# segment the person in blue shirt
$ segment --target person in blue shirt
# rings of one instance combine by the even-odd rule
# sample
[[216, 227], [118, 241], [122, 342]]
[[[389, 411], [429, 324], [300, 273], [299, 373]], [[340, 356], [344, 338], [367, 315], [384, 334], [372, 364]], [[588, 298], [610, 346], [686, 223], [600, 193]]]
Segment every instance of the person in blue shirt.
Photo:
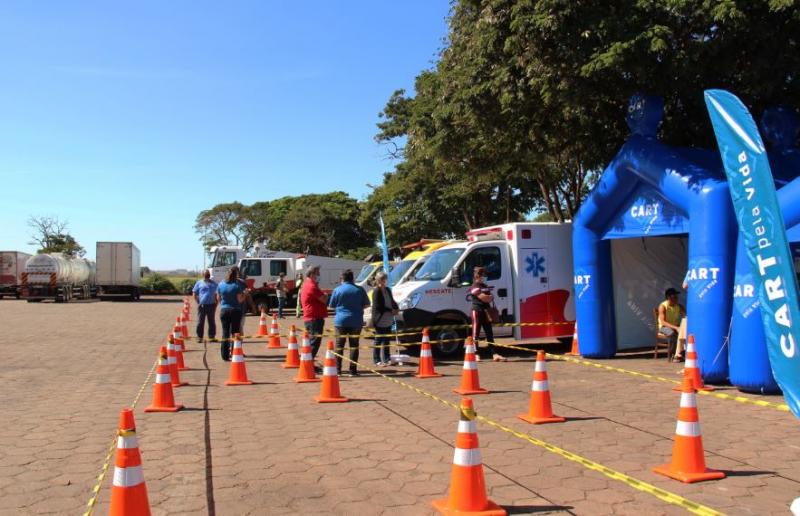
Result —
[[[347, 270], [342, 273], [342, 283], [333, 292], [329, 301], [329, 307], [335, 308], [335, 318], [334, 322], [336, 338], [336, 350], [339, 355], [343, 354], [344, 343], [348, 340], [350, 363], [349, 376], [358, 376], [357, 365], [359, 354], [359, 338], [363, 325], [363, 312], [365, 308], [370, 306], [370, 302], [364, 289], [354, 284], [354, 275], [352, 270]], [[340, 374], [342, 367], [342, 358], [337, 356], [337, 366]]]
[[196, 328], [196, 334], [199, 340], [203, 340], [204, 334], [205, 321], [208, 320], [208, 336], [213, 340], [216, 336], [216, 323], [215, 321], [217, 283], [211, 280], [210, 270], [204, 270], [203, 279], [197, 281], [192, 290], [194, 298], [197, 304], [197, 310], [198, 320]]
[[217, 289], [217, 300], [221, 307], [220, 316], [222, 331], [221, 356], [224, 361], [229, 361], [231, 356], [232, 346], [231, 337], [241, 332], [241, 324], [243, 311], [242, 304], [246, 298], [247, 290], [243, 283], [239, 281], [239, 271], [238, 267], [234, 266], [228, 272], [224, 281], [220, 282]]

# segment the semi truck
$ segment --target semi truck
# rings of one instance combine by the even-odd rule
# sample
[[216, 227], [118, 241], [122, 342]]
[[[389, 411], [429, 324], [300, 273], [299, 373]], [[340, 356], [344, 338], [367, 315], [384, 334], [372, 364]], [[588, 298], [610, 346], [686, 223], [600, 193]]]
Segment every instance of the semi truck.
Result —
[[0, 251], [0, 300], [5, 296], [13, 296], [18, 299], [20, 298], [20, 291], [22, 274], [24, 271], [24, 266], [31, 255], [27, 253], [16, 251]]
[[131, 242], [96, 242], [96, 280], [99, 300], [123, 299], [138, 300], [140, 296], [140, 291], [139, 287], [142, 275], [140, 260], [140, 250]]
[[56, 302], [68, 302], [73, 299], [88, 299], [96, 296], [96, 271], [94, 262], [86, 259], [68, 256], [61, 253], [50, 253], [33, 255], [26, 263], [22, 274], [21, 297], [30, 302], [36, 302], [51, 298]]
[[[393, 292], [400, 309], [399, 325], [401, 334], [404, 328], [451, 326], [431, 329], [431, 339], [447, 341], [433, 347], [440, 356], [452, 356], [460, 353], [471, 322], [471, 300], [470, 287], [474, 268], [480, 266], [487, 270], [487, 286], [492, 289], [495, 304], [500, 314], [500, 323], [526, 323], [497, 326], [495, 335], [541, 342], [547, 340], [569, 340], [573, 334], [575, 317], [570, 223], [509, 223], [466, 232], [467, 241], [449, 244], [433, 252], [415, 274], [394, 287]], [[404, 337], [409, 341], [418, 342], [419, 336]]]
[[296, 306], [299, 294], [299, 280], [305, 269], [311, 266], [320, 266], [319, 288], [324, 292], [329, 293], [340, 283], [341, 274], [346, 270], [358, 271], [364, 263], [360, 261], [316, 256], [292, 255], [288, 257], [250, 257], [242, 259], [238, 264], [243, 278], [250, 289], [254, 307], [259, 311], [266, 310], [277, 306], [277, 297], [275, 287], [281, 273], [283, 273], [285, 282], [287, 306]]

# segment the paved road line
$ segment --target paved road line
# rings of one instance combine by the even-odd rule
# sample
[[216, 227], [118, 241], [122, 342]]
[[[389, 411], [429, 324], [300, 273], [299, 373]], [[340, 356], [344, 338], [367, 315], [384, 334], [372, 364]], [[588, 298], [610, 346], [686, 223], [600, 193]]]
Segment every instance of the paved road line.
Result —
[[[535, 445], [541, 447], [566, 459], [577, 463], [587, 468], [601, 473], [609, 478], [619, 481], [633, 488], [650, 494], [670, 504], [678, 506], [692, 513], [706, 516], [721, 515], [724, 514], [711, 508], [692, 501], [673, 493], [644, 482], [569, 451], [513, 429], [483, 416], [477, 415], [477, 419], [491, 426]], [[390, 377], [374, 369], [334, 352], [333, 354], [342, 359], [354, 363], [364, 369], [424, 396], [439, 402], [453, 409], [460, 410], [460, 406], [398, 379]]]

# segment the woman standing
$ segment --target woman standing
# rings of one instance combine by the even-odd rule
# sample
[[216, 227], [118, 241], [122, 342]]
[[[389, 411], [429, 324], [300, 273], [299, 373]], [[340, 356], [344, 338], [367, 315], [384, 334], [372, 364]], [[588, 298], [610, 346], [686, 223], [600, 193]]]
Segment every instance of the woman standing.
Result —
[[383, 271], [377, 273], [375, 278], [376, 286], [373, 292], [373, 296], [371, 320], [375, 329], [375, 338], [373, 352], [373, 361], [376, 366], [386, 366], [391, 365], [389, 349], [390, 341], [388, 336], [391, 330], [395, 317], [398, 313], [398, 306], [393, 297], [391, 290], [387, 285], [388, 275]]
[[231, 336], [241, 332], [241, 324], [243, 313], [242, 304], [245, 300], [247, 291], [242, 282], [239, 281], [239, 272], [237, 267], [233, 267], [228, 272], [224, 281], [219, 284], [217, 290], [217, 300], [221, 308], [220, 315], [222, 330], [221, 357], [225, 361], [229, 361], [231, 355], [232, 345], [230, 340]]
[[[486, 274], [485, 267], [475, 267], [473, 277], [473, 283], [470, 288], [470, 292], [472, 299], [472, 338], [478, 350], [478, 338], [480, 334], [480, 330], [483, 329], [486, 339], [493, 354], [493, 361], [506, 361], [505, 357], [498, 353], [494, 344], [493, 328], [487, 312], [493, 301], [493, 296], [490, 288], [485, 284]], [[476, 353], [476, 360], [479, 360], [479, 355]]]

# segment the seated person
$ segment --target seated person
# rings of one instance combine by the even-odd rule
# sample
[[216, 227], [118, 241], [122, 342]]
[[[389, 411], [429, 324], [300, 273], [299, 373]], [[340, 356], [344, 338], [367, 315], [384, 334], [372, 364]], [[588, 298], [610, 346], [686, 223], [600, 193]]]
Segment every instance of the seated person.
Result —
[[669, 346], [670, 352], [674, 352], [677, 342], [681, 320], [685, 316], [686, 312], [684, 307], [678, 303], [678, 296], [679, 292], [673, 288], [668, 288], [665, 292], [665, 301], [659, 304], [658, 311], [658, 316], [659, 332], [668, 338], [670, 343]]

